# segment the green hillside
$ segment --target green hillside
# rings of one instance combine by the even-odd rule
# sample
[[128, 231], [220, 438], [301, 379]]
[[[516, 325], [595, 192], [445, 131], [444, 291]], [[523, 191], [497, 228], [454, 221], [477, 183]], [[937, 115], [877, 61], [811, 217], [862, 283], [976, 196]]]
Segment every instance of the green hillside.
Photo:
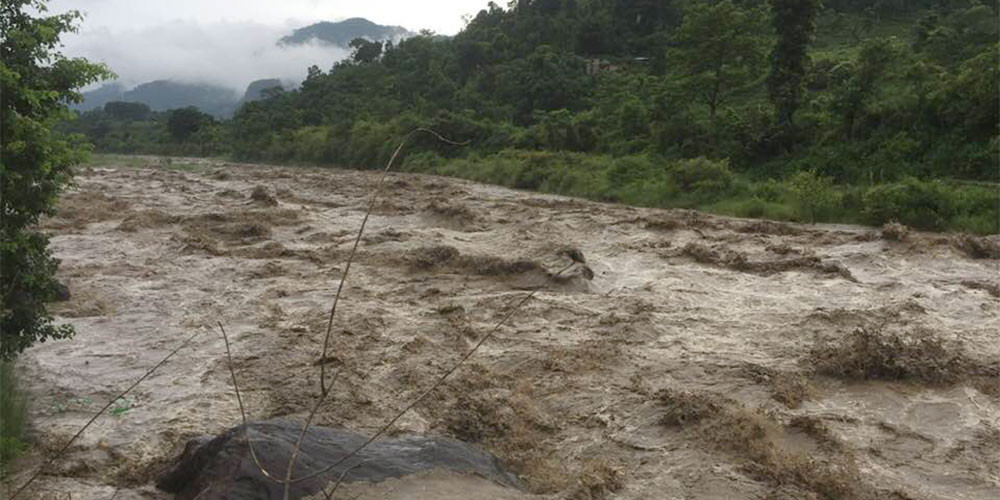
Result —
[[397, 39], [412, 35], [409, 31], [399, 26], [386, 26], [377, 24], [362, 18], [351, 18], [337, 22], [321, 22], [297, 29], [290, 35], [282, 38], [278, 43], [282, 45], [295, 45], [308, 43], [312, 41], [347, 48], [349, 43], [356, 38], [362, 38], [372, 40], [388, 40]]
[[924, 229], [1000, 232], [1000, 167], [997, 4], [972, 1], [830, 1], [823, 8], [814, 0], [731, 1], [577, 0], [522, 0], [503, 8], [491, 2], [456, 37], [415, 36], [397, 44], [356, 40], [352, 57], [327, 71], [313, 67], [299, 90], [277, 93], [239, 109], [212, 150], [255, 161], [321, 163], [366, 168], [382, 165], [401, 136], [418, 125], [428, 126], [453, 139], [472, 141], [461, 149], [422, 137], [410, 147], [403, 168], [465, 177], [519, 187], [651, 206], [696, 208], [754, 217], [881, 224], [892, 219]]

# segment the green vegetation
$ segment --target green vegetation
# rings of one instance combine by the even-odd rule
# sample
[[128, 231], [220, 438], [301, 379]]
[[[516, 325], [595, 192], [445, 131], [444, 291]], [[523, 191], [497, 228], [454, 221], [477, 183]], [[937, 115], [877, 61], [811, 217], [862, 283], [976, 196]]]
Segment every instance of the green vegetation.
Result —
[[752, 180], [746, 174], [733, 172], [727, 161], [702, 158], [667, 160], [651, 158], [647, 155], [615, 156], [562, 152], [505, 150], [486, 156], [471, 156], [447, 160], [433, 153], [410, 154], [404, 165], [404, 170], [460, 177], [517, 188], [637, 205], [670, 208], [695, 208], [727, 215], [795, 221], [837, 221], [876, 225], [895, 220], [914, 227], [932, 230], [952, 229], [982, 234], [996, 233], [1000, 211], [997, 189], [990, 185], [970, 185], [907, 177], [898, 181], [870, 186], [834, 185], [831, 178], [809, 171], [798, 171], [782, 181]]
[[807, 72], [806, 64], [808, 60], [807, 49], [814, 36], [816, 15], [820, 6], [818, 0], [769, 0], [773, 24], [777, 37], [771, 56], [771, 70], [767, 79], [767, 91], [776, 111], [778, 124], [783, 128], [779, 131], [786, 134], [792, 126], [794, 113], [800, 107], [804, 91], [804, 83]]
[[[53, 276], [57, 265], [48, 248], [48, 237], [34, 229], [39, 217], [53, 212], [56, 196], [70, 180], [72, 166], [84, 158], [88, 148], [80, 146], [79, 138], [65, 137], [51, 130], [54, 124], [69, 117], [67, 103], [79, 100], [78, 88], [112, 75], [107, 69], [80, 59], [68, 59], [55, 52], [61, 34], [72, 30], [80, 15], [76, 12], [44, 17], [45, 3], [41, 1], [13, 0], [0, 7], [0, 31], [4, 32], [0, 46], [0, 235], [0, 261], [3, 267], [0, 279], [0, 462], [6, 463], [23, 448], [22, 433], [25, 420], [25, 398], [18, 390], [14, 371], [10, 362], [16, 355], [35, 342], [68, 337], [74, 332], [69, 325], [54, 326], [45, 304], [56, 295], [57, 285]], [[31, 11], [41, 13], [33, 18]]]
[[181, 108], [164, 112], [153, 112], [146, 104], [127, 102], [113, 101], [105, 104], [103, 108], [84, 113], [77, 119], [60, 124], [60, 131], [74, 133], [84, 133], [97, 150], [103, 153], [176, 155], [183, 156], [215, 156], [228, 152], [226, 127], [212, 116], [192, 107]]
[[87, 134], [101, 151], [197, 155], [227, 154], [242, 160], [329, 164], [371, 169], [383, 165], [399, 138], [418, 125], [472, 145], [460, 149], [423, 136], [408, 147], [408, 170], [441, 173], [524, 188], [660, 207], [690, 207], [737, 215], [811, 221], [835, 221], [879, 224], [892, 219], [922, 229], [1000, 233], [1000, 85], [998, 4], [977, 0], [893, 2], [762, 0], [683, 1], [615, 0], [518, 0], [503, 8], [491, 2], [454, 38], [424, 33], [397, 43], [354, 40], [352, 57], [327, 71], [313, 67], [298, 90], [269, 89], [264, 99], [244, 104], [230, 121], [201, 120], [191, 133], [171, 132], [170, 118], [180, 112], [152, 113], [144, 120], [117, 118], [122, 111], [108, 108], [86, 114], [69, 128]]
[[25, 394], [19, 389], [15, 371], [12, 363], [0, 361], [0, 477], [8, 472], [7, 464], [25, 449], [25, 444], [22, 437], [27, 423], [27, 399]]
[[41, 215], [53, 213], [56, 196], [70, 180], [72, 166], [84, 159], [87, 151], [76, 138], [63, 136], [51, 130], [52, 126], [70, 115], [66, 104], [81, 99], [77, 89], [112, 75], [106, 68], [80, 59], [68, 59], [55, 52], [61, 34], [75, 29], [74, 24], [81, 16], [75, 11], [55, 16], [31, 17], [26, 10], [45, 12], [45, 3], [40, 1], [17, 0], [6, 3], [0, 11], [0, 27], [5, 34], [0, 49], [1, 112], [0, 125], [0, 190], [3, 216], [1, 220], [3, 276], [0, 282], [2, 301], [2, 317], [0, 321], [0, 358], [8, 360], [35, 342], [51, 338], [65, 338], [73, 333], [68, 325], [54, 326], [44, 304], [55, 296], [56, 285], [53, 276], [57, 263], [48, 250], [48, 238], [33, 228]]

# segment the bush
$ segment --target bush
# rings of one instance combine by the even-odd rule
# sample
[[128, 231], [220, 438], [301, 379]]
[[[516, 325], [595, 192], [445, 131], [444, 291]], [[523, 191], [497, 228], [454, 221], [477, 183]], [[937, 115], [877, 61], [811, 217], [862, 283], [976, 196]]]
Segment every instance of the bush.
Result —
[[51, 338], [63, 338], [72, 334], [72, 328], [66, 325], [55, 327], [44, 303], [53, 296], [55, 270], [58, 263], [51, 255], [47, 237], [36, 230], [39, 217], [54, 214], [56, 197], [71, 179], [72, 167], [85, 159], [88, 149], [53, 130], [54, 125], [70, 116], [66, 103], [79, 102], [82, 98], [77, 89], [113, 75], [104, 66], [91, 64], [82, 59], [66, 59], [55, 51], [62, 33], [73, 31], [80, 14], [74, 11], [44, 18], [45, 2], [6, 1], [0, 12], [0, 25], [5, 30], [0, 42], [0, 52], [6, 55], [0, 64], [0, 169], [0, 261], [3, 265], [0, 295], [0, 359], [10, 359], [35, 342]]
[[726, 199], [702, 208], [710, 212], [738, 217], [789, 221], [798, 218], [794, 208], [784, 204], [765, 200], [755, 197], [750, 198], [742, 198]]
[[729, 163], [727, 159], [715, 161], [701, 157], [696, 158], [678, 160], [669, 171], [670, 177], [680, 189], [687, 193], [693, 194], [699, 197], [708, 198], [719, 196], [731, 187], [733, 180], [733, 175], [729, 167]]
[[990, 212], [979, 214], [961, 214], [952, 218], [949, 229], [957, 231], [983, 235], [994, 234], [1000, 233], [1000, 214], [995, 210]]
[[658, 163], [648, 156], [629, 156], [606, 160], [610, 165], [605, 168], [603, 178], [604, 188], [600, 195], [601, 200], [618, 201], [638, 205], [663, 207], [672, 205], [680, 194], [675, 182], [669, 177], [667, 165], [663, 163]]
[[322, 161], [329, 156], [328, 144], [329, 128], [320, 126], [309, 126], [295, 130], [292, 134], [292, 158], [297, 161], [312, 162], [318, 162]]
[[829, 219], [839, 199], [839, 194], [834, 190], [831, 178], [818, 175], [815, 171], [799, 171], [786, 180], [788, 192], [797, 211], [800, 219], [812, 222]]
[[863, 196], [863, 212], [868, 222], [873, 225], [881, 225], [894, 220], [911, 227], [932, 230], [940, 230], [946, 228], [949, 220], [954, 214], [954, 201], [944, 184], [938, 181], [925, 182], [909, 177], [899, 182], [877, 185], [867, 190]]

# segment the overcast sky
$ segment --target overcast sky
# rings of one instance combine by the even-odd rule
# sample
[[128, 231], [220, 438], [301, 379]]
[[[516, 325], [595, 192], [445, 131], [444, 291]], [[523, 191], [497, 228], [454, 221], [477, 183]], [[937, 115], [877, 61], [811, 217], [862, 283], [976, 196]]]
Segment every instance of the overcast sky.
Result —
[[352, 0], [181, 0], [159, 1], [133, 0], [52, 0], [49, 4], [50, 14], [73, 9], [81, 11], [85, 16], [78, 34], [68, 34], [63, 37], [65, 56], [80, 56], [107, 63], [128, 87], [153, 80], [170, 78], [196, 82], [218, 83], [242, 91], [251, 80], [273, 77], [298, 81], [305, 77], [307, 67], [314, 64], [325, 70], [347, 54], [327, 47], [313, 46], [290, 48], [276, 47], [275, 42], [295, 29], [320, 21], [337, 21], [352, 17], [363, 17], [379, 24], [402, 26], [412, 31], [429, 29], [441, 34], [456, 34], [464, 25], [463, 16], [473, 15], [487, 5], [488, 0]]

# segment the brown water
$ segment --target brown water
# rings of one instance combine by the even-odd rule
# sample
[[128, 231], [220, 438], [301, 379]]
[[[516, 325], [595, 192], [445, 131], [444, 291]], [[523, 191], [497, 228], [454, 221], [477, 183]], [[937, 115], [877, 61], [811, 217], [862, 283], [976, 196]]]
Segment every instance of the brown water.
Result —
[[[342, 370], [332, 400], [319, 412], [318, 423], [371, 432], [443, 372], [501, 317], [504, 307], [533, 288], [542, 288], [449, 383], [401, 420], [394, 431], [445, 434], [478, 443], [518, 470], [534, 493], [559, 498], [848, 498], [853, 497], [994, 499], [1000, 496], [1000, 399], [995, 365], [1000, 358], [1000, 300], [988, 290], [1000, 283], [997, 260], [972, 260], [941, 235], [913, 234], [904, 242], [885, 241], [870, 227], [780, 224], [586, 202], [434, 177], [394, 174], [369, 224], [335, 321], [332, 364]], [[56, 306], [55, 312], [78, 329], [74, 340], [39, 344], [19, 364], [32, 392], [38, 450], [58, 448], [101, 405], [197, 330], [201, 335], [91, 428], [32, 492], [38, 498], [167, 498], [150, 484], [192, 436], [219, 432], [240, 422], [216, 321], [226, 323], [242, 388], [252, 417], [304, 414], [317, 391], [317, 368], [328, 308], [376, 175], [365, 172], [202, 163], [192, 170], [172, 170], [155, 158], [143, 169], [111, 164], [80, 173], [77, 187], [63, 198], [61, 215], [46, 222], [73, 300]], [[919, 330], [939, 342], [953, 369], [951, 378], [870, 380], [814, 374], [816, 348], [843, 340], [860, 327], [903, 336]], [[354, 484], [342, 491], [351, 498], [495, 498], [498, 487], [470, 478], [433, 474], [369, 487]], [[724, 409], [679, 426], [661, 422], [671, 408], [663, 391], [716, 400]], [[557, 251], [565, 247], [580, 248], [596, 276], [588, 282], [575, 267], [565, 280], [547, 276], [570, 262]], [[439, 244], [456, 248], [463, 258], [419, 264], [425, 248]], [[532, 261], [543, 269], [519, 273], [491, 258]], [[767, 429], [741, 442], [741, 423], [752, 420]], [[37, 461], [38, 455], [23, 459], [20, 481]], [[276, 200], [249, 196], [260, 185]]]

